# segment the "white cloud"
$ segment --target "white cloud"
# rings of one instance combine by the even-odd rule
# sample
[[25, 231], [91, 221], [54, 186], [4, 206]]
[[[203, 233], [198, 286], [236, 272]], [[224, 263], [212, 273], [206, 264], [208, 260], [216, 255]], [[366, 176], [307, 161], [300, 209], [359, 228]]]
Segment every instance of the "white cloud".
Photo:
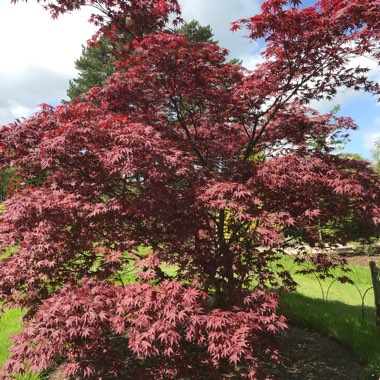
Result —
[[349, 67], [353, 68], [360, 67], [366, 67], [371, 70], [368, 74], [369, 79], [374, 80], [372, 81], [379, 82], [380, 80], [380, 67], [376, 60], [366, 56], [361, 56], [353, 59], [352, 60], [349, 66]]
[[10, 103], [10, 109], [11, 113], [14, 118], [20, 118], [26, 116], [24, 115], [29, 115], [33, 113], [34, 112], [36, 112], [37, 108], [30, 108], [11, 102]]
[[348, 90], [344, 88], [337, 89], [337, 93], [333, 99], [331, 100], [324, 99], [319, 101], [312, 101], [310, 105], [313, 108], [322, 113], [326, 113], [330, 112], [337, 106], [343, 107], [351, 102], [356, 100], [360, 97], [363, 96], [363, 92], [356, 91], [352, 90]]
[[180, 0], [184, 19], [187, 21], [194, 19], [198, 20], [202, 25], [211, 25], [215, 36], [215, 39], [219, 41], [221, 46], [230, 50], [230, 58], [236, 58], [243, 59], [245, 65], [250, 59], [253, 53], [257, 53], [258, 44], [242, 37], [248, 32], [242, 30], [235, 32], [231, 32], [230, 28], [232, 22], [238, 19], [252, 16], [259, 12], [261, 1], [257, 0], [194, 0]]
[[375, 145], [375, 142], [380, 140], [380, 132], [369, 132], [364, 134], [364, 142], [366, 149], [370, 150], [370, 151], [374, 149]]
[[37, 110], [36, 106], [42, 103], [46, 103], [57, 104], [61, 99], [65, 97], [70, 76], [66, 74], [37, 66], [31, 65], [26, 65], [17, 72], [7, 71], [0, 72], [0, 125], [8, 123], [12, 121], [16, 118], [26, 117]]
[[363, 136], [363, 140], [365, 148], [371, 151], [374, 149], [374, 145], [376, 141], [380, 141], [380, 117], [379, 117], [374, 120], [374, 125], [376, 126], [376, 130], [374, 129], [366, 132]]
[[33, 108], [29, 108], [18, 104], [17, 103], [9, 102], [4, 106], [0, 106], [0, 126], [7, 124], [12, 121], [15, 121], [16, 119], [20, 119], [31, 115], [37, 111], [37, 107]]
[[[327, 100], [315, 101], [311, 103], [311, 106], [320, 112], [329, 112], [337, 105], [342, 107], [353, 102], [358, 99], [364, 95], [363, 91], [348, 90], [344, 88], [339, 88], [337, 94], [333, 100]], [[376, 82], [380, 82], [380, 67], [375, 60], [368, 57], [361, 56], [353, 58], [347, 68], [357, 68], [355, 67], [367, 68], [370, 70], [367, 75], [369, 79]]]
[[44, 11], [42, 7], [34, 2], [21, 2], [13, 5], [4, 0], [0, 5], [0, 31], [3, 59], [0, 60], [0, 70], [5, 71], [17, 72], [27, 64], [48, 68], [58, 71], [74, 73], [74, 60], [81, 54], [81, 45], [93, 35], [94, 27], [86, 22], [90, 14], [88, 10], [62, 16], [57, 20], [52, 20], [48, 12]]
[[86, 22], [90, 14], [89, 10], [74, 13], [70, 15], [66, 15], [57, 20], [52, 20], [50, 15], [34, 2], [21, 2], [15, 5], [10, 4], [10, 1], [2, 1], [0, 5], [0, 29], [2, 58], [0, 62], [0, 125], [11, 122], [16, 118], [26, 117], [35, 112], [37, 104], [46, 103], [57, 104], [65, 95], [69, 79], [75, 76], [74, 60], [81, 55], [81, 45], [86, 43], [95, 30], [93, 26]]
[[261, 52], [258, 52], [244, 59], [244, 67], [245, 67], [250, 70], [256, 69], [255, 68], [256, 66], [265, 62], [265, 61], [264, 57], [259, 53]]

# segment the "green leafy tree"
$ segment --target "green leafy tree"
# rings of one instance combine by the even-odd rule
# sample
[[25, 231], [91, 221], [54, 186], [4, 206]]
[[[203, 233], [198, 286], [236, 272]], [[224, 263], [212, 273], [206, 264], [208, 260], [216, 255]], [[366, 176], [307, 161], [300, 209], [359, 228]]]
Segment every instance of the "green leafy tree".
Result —
[[75, 67], [79, 73], [78, 77], [70, 80], [67, 95], [71, 101], [73, 100], [93, 87], [102, 86], [106, 78], [110, 76], [114, 71], [114, 61], [112, 57], [112, 52], [113, 48], [111, 43], [105, 37], [101, 36], [100, 39], [100, 44], [96, 46], [82, 46], [82, 54], [80, 58], [75, 61]]
[[2, 171], [1, 170], [0, 177], [0, 201], [2, 201], [6, 199], [12, 180], [16, 173], [16, 169], [14, 168], [9, 168]]
[[372, 154], [374, 163], [373, 166], [375, 171], [379, 174], [380, 174], [380, 139], [379, 139], [375, 142], [374, 147]]
[[359, 160], [365, 160], [363, 156], [357, 153], [341, 153], [337, 155], [343, 158]]
[[188, 40], [195, 42], [205, 42], [210, 43], [214, 42], [217, 43], [218, 41], [213, 40], [214, 35], [212, 30], [211, 25], [203, 26], [196, 20], [192, 20], [192, 21], [184, 23], [180, 28], [176, 29], [176, 32], [180, 33], [185, 35]]

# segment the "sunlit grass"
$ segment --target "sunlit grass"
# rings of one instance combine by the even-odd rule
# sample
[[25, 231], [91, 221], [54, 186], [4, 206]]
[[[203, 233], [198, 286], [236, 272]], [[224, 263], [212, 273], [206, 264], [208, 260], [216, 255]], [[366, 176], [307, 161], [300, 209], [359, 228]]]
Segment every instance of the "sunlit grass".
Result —
[[0, 368], [4, 363], [8, 356], [8, 351], [11, 344], [11, 335], [21, 331], [22, 327], [20, 322], [23, 314], [20, 309], [15, 309], [9, 310], [8, 308], [0, 318]]
[[[281, 311], [288, 317], [291, 324], [312, 329], [334, 338], [348, 347], [367, 365], [369, 371], [380, 375], [380, 328], [374, 326], [375, 317], [374, 300], [371, 277], [369, 268], [354, 265], [350, 265], [351, 272], [345, 273], [340, 268], [333, 271], [334, 276], [347, 275], [355, 284], [342, 284], [332, 279], [318, 280], [313, 274], [303, 275], [295, 274], [299, 267], [293, 265], [291, 258], [284, 258], [281, 263], [287, 268], [291, 268], [295, 279], [298, 284], [297, 293], [287, 293], [281, 296]], [[363, 308], [362, 302], [364, 297]]]
[[0, 261], [1, 259], [5, 259], [7, 258], [18, 251], [19, 247], [17, 246], [13, 247], [11, 247], [3, 249], [0, 253]]
[[[303, 269], [308, 265], [295, 265], [291, 258], [286, 257], [280, 260], [283, 266], [290, 271], [294, 279], [298, 283], [297, 293], [313, 298], [342, 302], [348, 305], [362, 306], [362, 298], [365, 306], [374, 307], [373, 291], [369, 288], [373, 287], [369, 268], [353, 265], [347, 265], [351, 272], [345, 272], [341, 269], [335, 269], [331, 271], [333, 278], [328, 278], [324, 280], [317, 279], [315, 274], [302, 275], [297, 273], [298, 270]], [[352, 280], [355, 284], [341, 283], [335, 279], [341, 276], [346, 276]]]

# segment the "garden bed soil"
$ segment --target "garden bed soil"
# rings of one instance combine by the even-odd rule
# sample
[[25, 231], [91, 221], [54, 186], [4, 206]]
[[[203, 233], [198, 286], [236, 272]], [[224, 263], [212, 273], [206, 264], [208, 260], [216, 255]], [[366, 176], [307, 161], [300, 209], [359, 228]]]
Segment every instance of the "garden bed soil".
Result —
[[317, 333], [295, 327], [290, 327], [277, 338], [279, 347], [283, 358], [283, 367], [278, 369], [277, 374], [277, 379], [282, 380], [354, 380], [379, 379], [374, 375], [366, 374], [361, 363], [349, 349], [343, 346], [333, 339], [323, 336]]

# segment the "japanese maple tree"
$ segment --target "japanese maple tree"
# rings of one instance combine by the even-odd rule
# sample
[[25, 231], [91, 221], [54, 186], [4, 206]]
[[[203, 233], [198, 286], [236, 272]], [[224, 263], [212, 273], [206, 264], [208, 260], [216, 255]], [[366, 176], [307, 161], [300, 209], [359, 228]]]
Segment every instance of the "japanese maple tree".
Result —
[[[250, 39], [265, 39], [264, 62], [251, 71], [226, 61], [228, 52], [214, 43], [190, 41], [168, 27], [169, 19], [181, 23], [180, 6], [176, 0], [59, 0], [43, 2], [53, 17], [89, 5], [98, 9], [91, 20], [114, 46], [116, 70], [105, 83], [75, 101], [55, 108], [44, 104], [34, 117], [1, 128], [1, 168], [15, 168], [17, 175], [0, 220], [0, 240], [3, 247], [18, 246], [17, 252], [2, 260], [0, 270], [0, 297], [3, 307], [20, 306], [27, 310], [25, 330], [15, 337], [10, 357], [3, 370], [3, 378], [27, 369], [40, 371], [63, 359], [69, 375], [98, 379], [123, 378], [221, 378], [223, 373], [253, 379], [267, 376], [265, 363], [280, 360], [270, 337], [286, 326], [284, 318], [277, 313], [279, 290], [295, 287], [290, 273], [275, 265], [292, 237], [315, 246], [321, 226], [334, 226], [336, 233], [327, 238], [329, 243], [346, 242], [345, 226], [349, 216], [361, 221], [364, 231], [372, 231], [379, 222], [380, 180], [367, 163], [334, 155], [332, 143], [356, 127], [352, 119], [319, 113], [309, 107], [312, 100], [333, 98], [339, 88], [361, 90], [380, 95], [380, 86], [368, 79], [366, 67], [351, 67], [352, 58], [365, 55], [379, 61], [380, 2], [376, 0], [322, 0], [310, 7], [303, 7], [300, 0], [266, 0], [260, 14], [233, 23], [232, 29], [247, 27]], [[320, 254], [311, 259], [323, 277], [334, 264]], [[136, 274], [136, 281], [128, 281], [128, 271]]]

